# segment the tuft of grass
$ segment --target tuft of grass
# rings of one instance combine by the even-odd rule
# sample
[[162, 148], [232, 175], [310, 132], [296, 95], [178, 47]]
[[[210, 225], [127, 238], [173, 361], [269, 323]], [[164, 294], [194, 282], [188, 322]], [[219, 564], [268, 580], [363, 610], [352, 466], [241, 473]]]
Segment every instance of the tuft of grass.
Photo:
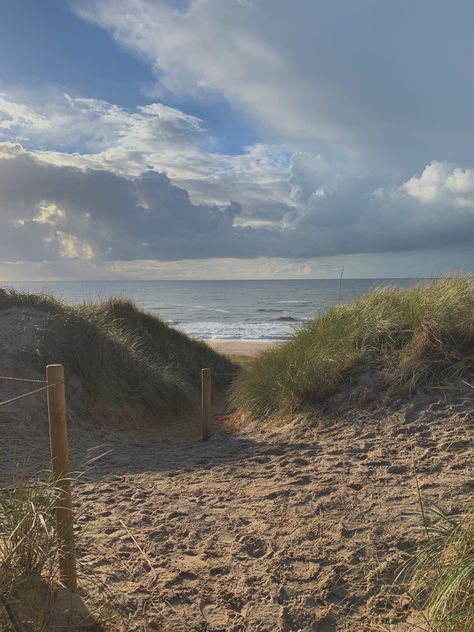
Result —
[[46, 295], [30, 294], [0, 287], [0, 310], [14, 308], [39, 310], [47, 314], [37, 355], [33, 351], [24, 361], [34, 362], [42, 370], [47, 363], [64, 363], [68, 376], [72, 373], [79, 377], [88, 399], [89, 406], [112, 406], [118, 415], [129, 416], [133, 413], [133, 418], [166, 419], [189, 411], [199, 403], [200, 393], [201, 368], [208, 367], [212, 369], [214, 386], [220, 390], [229, 385], [236, 368], [235, 364], [206, 345], [171, 328], [160, 319], [142, 311], [129, 300], [114, 298], [101, 303], [87, 303], [71, 306]]
[[53, 599], [53, 586], [57, 573], [59, 554], [55, 529], [54, 510], [60, 494], [52, 483], [52, 477], [47, 474], [33, 482], [29, 481], [24, 471], [20, 470], [8, 487], [0, 490], [0, 622], [5, 626], [1, 629], [23, 629], [22, 625], [34, 621], [37, 629], [42, 629], [46, 626], [51, 614]]
[[[48, 471], [41, 472], [34, 477], [29, 477], [26, 466], [19, 466], [9, 485], [0, 489], [0, 630], [7, 632], [24, 632], [28, 630], [38, 632], [54, 629], [65, 629], [75, 632], [87, 630], [91, 632], [104, 632], [105, 626], [89, 609], [78, 593], [72, 593], [60, 583], [59, 563], [62, 553], [56, 525], [56, 508], [61, 497], [61, 490], [54, 482], [52, 473]], [[97, 585], [97, 578], [80, 577], [81, 585], [92, 581]]]
[[413, 391], [421, 387], [450, 385], [461, 377], [469, 375], [474, 371], [474, 280], [471, 276], [457, 274], [403, 290], [391, 286], [376, 289], [351, 303], [335, 307], [308, 323], [288, 343], [259, 355], [250, 368], [238, 377], [234, 391], [235, 402], [255, 417], [299, 412], [324, 404], [342, 388], [352, 388], [361, 374], [365, 375], [378, 392], [390, 395]]
[[432, 632], [466, 632], [474, 630], [474, 511], [470, 510], [463, 515], [453, 515], [433, 506], [428, 508], [424, 507], [422, 515], [423, 525], [421, 529], [422, 538], [415, 552], [402, 569], [400, 575], [408, 579], [414, 604], [419, 608], [426, 623]]

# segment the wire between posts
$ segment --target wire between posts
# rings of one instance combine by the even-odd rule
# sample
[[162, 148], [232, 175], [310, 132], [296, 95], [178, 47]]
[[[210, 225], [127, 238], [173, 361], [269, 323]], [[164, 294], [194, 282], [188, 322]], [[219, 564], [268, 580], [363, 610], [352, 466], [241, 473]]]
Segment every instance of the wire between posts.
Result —
[[62, 382], [57, 382], [34, 390], [32, 391], [13, 398], [6, 400], [0, 402], [0, 407], [14, 402], [18, 400], [22, 399], [34, 394], [42, 391], [47, 390], [50, 388], [64, 383], [64, 382], [60, 381]]
[[22, 378], [10, 377], [4, 376], [0, 376], [0, 380], [16, 381], [23, 382], [36, 383], [40, 383], [47, 384], [46, 380], [41, 380]]

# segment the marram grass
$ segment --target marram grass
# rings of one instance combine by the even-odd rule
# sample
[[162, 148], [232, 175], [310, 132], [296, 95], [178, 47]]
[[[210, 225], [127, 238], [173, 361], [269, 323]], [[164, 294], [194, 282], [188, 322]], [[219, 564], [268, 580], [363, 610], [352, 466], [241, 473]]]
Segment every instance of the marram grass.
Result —
[[42, 478], [30, 482], [24, 471], [19, 470], [9, 486], [0, 490], [0, 621], [1, 629], [24, 629], [19, 625], [34, 618], [37, 629], [44, 629], [48, 621], [52, 606], [52, 588], [57, 574], [59, 554], [55, 529], [54, 509], [59, 497], [59, 491], [52, 483], [51, 475], [47, 474]]
[[235, 384], [234, 397], [237, 404], [255, 417], [290, 414], [323, 405], [342, 388], [350, 389], [361, 373], [375, 374], [377, 383], [377, 391], [381, 394], [398, 394], [412, 392], [421, 387], [449, 385], [472, 374], [474, 370], [474, 279], [466, 275], [458, 274], [403, 290], [393, 287], [376, 289], [349, 304], [337, 306], [311, 321], [288, 342], [259, 356], [251, 367], [240, 375]]
[[43, 371], [47, 363], [61, 363], [65, 365], [67, 379], [73, 376], [79, 377], [86, 397], [85, 404], [88, 410], [102, 406], [113, 408], [118, 416], [132, 415], [134, 419], [166, 419], [189, 411], [199, 403], [200, 393], [201, 368], [208, 367], [212, 369], [214, 385], [220, 390], [228, 385], [236, 368], [233, 363], [204, 344], [168, 326], [160, 319], [144, 312], [127, 299], [113, 298], [101, 303], [87, 303], [71, 306], [46, 295], [36, 295], [0, 288], [0, 311], [14, 308], [39, 310], [47, 316], [41, 329], [38, 351], [35, 356], [33, 348], [23, 360], [26, 364], [32, 363]]
[[408, 580], [413, 602], [430, 632], [474, 632], [474, 513], [472, 509], [461, 515], [449, 514], [438, 508], [432, 506], [423, 508], [422, 518], [421, 539], [415, 552], [401, 570], [400, 575]]
[[[30, 478], [26, 465], [19, 465], [8, 486], [0, 487], [0, 631], [5, 632], [43, 632], [55, 630], [102, 632], [106, 629], [103, 622], [112, 620], [110, 615], [106, 616], [106, 587], [101, 584], [100, 578], [89, 575], [80, 574], [80, 592], [73, 597], [61, 583], [59, 569], [62, 552], [58, 537], [56, 518], [56, 508], [61, 497], [61, 490], [50, 471], [41, 472]], [[84, 599], [91, 584], [100, 584], [104, 598], [97, 613], [91, 612]]]

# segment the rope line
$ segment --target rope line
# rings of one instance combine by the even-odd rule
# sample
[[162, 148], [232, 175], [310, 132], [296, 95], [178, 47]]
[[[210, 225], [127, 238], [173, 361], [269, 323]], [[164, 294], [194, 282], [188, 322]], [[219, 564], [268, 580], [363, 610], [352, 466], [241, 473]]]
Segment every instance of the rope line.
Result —
[[31, 395], [48, 389], [54, 386], [65, 383], [63, 382], [55, 382], [57, 383], [50, 384], [46, 386], [36, 389], [32, 391], [13, 398], [6, 400], [0, 402], [0, 407], [14, 402], [21, 399], [25, 398]]
[[45, 380], [40, 380], [21, 378], [1, 376], [0, 375], [0, 380], [18, 381], [20, 382], [41, 383], [47, 383], [47, 381]]

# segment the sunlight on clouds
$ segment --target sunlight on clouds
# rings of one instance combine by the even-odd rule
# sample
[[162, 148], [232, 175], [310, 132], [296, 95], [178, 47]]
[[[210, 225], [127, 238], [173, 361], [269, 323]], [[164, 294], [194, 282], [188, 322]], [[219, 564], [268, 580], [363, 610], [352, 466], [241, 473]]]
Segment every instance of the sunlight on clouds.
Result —
[[444, 161], [434, 161], [425, 167], [420, 176], [414, 176], [404, 183], [401, 188], [412, 197], [425, 203], [443, 200], [459, 208], [474, 208], [474, 168], [468, 168], [462, 169]]
[[0, 142], [0, 160], [10, 159], [14, 159], [23, 152], [23, 147], [19, 143], [7, 142]]
[[42, 224], [49, 224], [53, 225], [61, 218], [65, 218], [65, 212], [53, 203], [42, 206], [39, 207], [38, 214], [34, 217], [32, 221]]
[[[48, 129], [39, 129], [33, 124], [22, 129], [29, 139], [27, 145], [35, 154], [36, 158], [59, 167], [74, 167], [84, 170], [104, 170], [128, 177], [137, 177], [147, 170], [163, 171], [179, 185], [187, 189], [194, 203], [227, 204], [232, 200], [239, 199], [250, 216], [259, 207], [290, 205], [288, 179], [288, 163], [292, 152], [291, 148], [280, 144], [259, 143], [246, 147], [242, 153], [235, 155], [202, 150], [202, 145], [213, 145], [200, 119], [160, 103], [154, 103], [128, 110], [102, 100], [57, 94], [55, 101], [34, 107], [49, 121]], [[9, 143], [7, 147], [0, 143], [0, 157], [16, 155], [22, 151], [22, 146]], [[81, 146], [81, 151], [60, 151], [49, 147]], [[18, 129], [10, 129], [11, 141], [18, 138]], [[15, 103], [11, 94], [9, 103]]]
[[31, 109], [24, 104], [11, 101], [4, 95], [0, 93], [0, 130], [9, 130], [13, 128], [24, 128], [33, 127], [38, 130], [46, 130], [50, 128], [50, 123], [46, 116], [40, 114]]
[[[308, 152], [294, 154], [287, 171], [261, 147], [239, 158], [229, 180], [229, 173], [218, 174], [210, 167], [208, 176], [218, 180], [223, 200], [237, 200], [219, 203], [195, 202], [177, 179], [172, 180], [163, 172], [149, 170], [139, 176], [126, 177], [107, 169], [78, 168], [45, 161], [37, 152], [8, 145], [15, 157], [2, 161], [0, 172], [0, 229], [0, 244], [9, 260], [16, 251], [19, 259], [41, 260], [56, 257], [96, 257], [99, 261], [156, 259], [175, 262], [184, 256], [189, 259], [222, 258], [246, 259], [279, 257], [288, 261], [365, 253], [426, 250], [443, 243], [445, 247], [462, 246], [472, 241], [474, 230], [472, 207], [474, 195], [470, 190], [474, 170], [460, 168], [447, 163], [429, 163], [422, 172], [397, 186], [383, 187], [369, 175], [339, 161]], [[12, 230], [12, 220], [19, 217], [28, 221]], [[233, 189], [238, 195], [229, 197]], [[204, 192], [210, 197], [211, 189]]]
[[94, 255], [93, 249], [87, 244], [79, 240], [76, 236], [59, 231], [58, 230], [57, 235], [59, 242], [59, 253], [61, 257], [68, 258], [92, 259]]

